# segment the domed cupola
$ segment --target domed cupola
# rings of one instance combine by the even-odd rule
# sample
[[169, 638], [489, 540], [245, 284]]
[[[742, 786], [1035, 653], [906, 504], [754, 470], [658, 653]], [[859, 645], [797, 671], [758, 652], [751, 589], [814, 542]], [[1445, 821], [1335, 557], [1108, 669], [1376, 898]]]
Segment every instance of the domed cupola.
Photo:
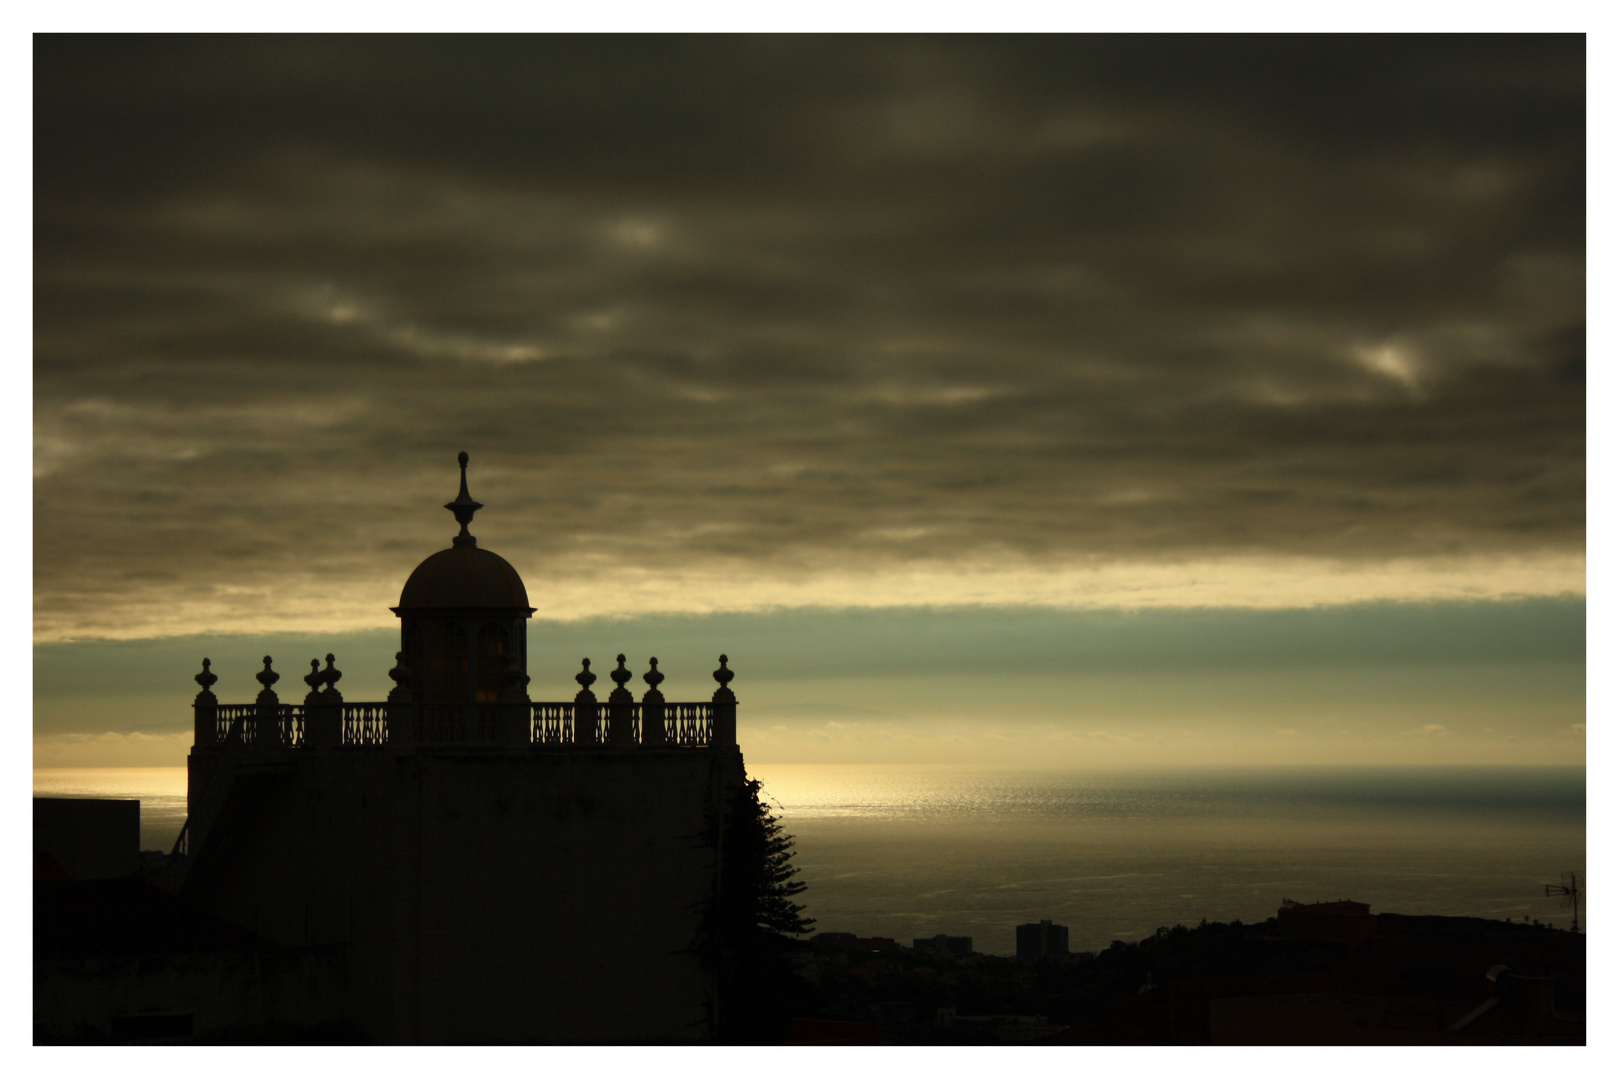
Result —
[[460, 453], [461, 485], [457, 499], [445, 505], [462, 527], [451, 548], [437, 552], [419, 564], [406, 581], [398, 606], [391, 609], [402, 621], [402, 650], [409, 673], [406, 683], [415, 701], [449, 703], [496, 702], [506, 690], [521, 692], [526, 680], [526, 620], [533, 614], [521, 576], [504, 558], [479, 546], [467, 527], [482, 504], [471, 499], [467, 485], [468, 454]]
[[494, 552], [468, 545], [443, 550], [424, 560], [408, 578], [395, 611], [399, 613], [429, 609], [468, 608], [534, 609], [529, 606], [525, 588], [520, 576], [508, 562]]

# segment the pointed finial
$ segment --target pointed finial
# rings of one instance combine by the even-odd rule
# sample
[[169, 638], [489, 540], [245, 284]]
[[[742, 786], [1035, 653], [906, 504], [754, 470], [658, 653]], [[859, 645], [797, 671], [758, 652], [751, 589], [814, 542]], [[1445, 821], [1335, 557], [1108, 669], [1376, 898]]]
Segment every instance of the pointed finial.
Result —
[[[272, 706], [278, 704], [279, 700], [273, 688], [273, 684], [279, 680], [280, 675], [271, 669], [272, 660], [270, 656], [264, 656], [264, 668], [254, 676], [261, 683], [262, 689], [256, 697], [255, 702], [261, 706]], [[261, 729], [265, 731], [270, 729]]]
[[586, 690], [597, 680], [597, 676], [590, 671], [590, 660], [587, 658], [582, 660], [582, 666], [583, 670], [575, 676], [575, 680]]
[[713, 677], [720, 685], [722, 689], [728, 688], [728, 684], [734, 677], [734, 673], [727, 668], [728, 658], [725, 654], [721, 654], [719, 658], [720, 668], [713, 673]]
[[476, 540], [467, 529], [477, 510], [483, 508], [483, 504], [471, 499], [468, 490], [466, 472], [470, 456], [463, 450], [458, 456], [461, 473], [460, 491], [456, 499], [445, 505], [445, 509], [452, 511], [456, 520], [461, 526], [461, 531], [453, 540], [453, 547], [476, 547]]
[[655, 656], [649, 660], [651, 670], [644, 675], [643, 679], [648, 685], [650, 689], [656, 690], [665, 677], [658, 669], [658, 661]]
[[310, 662], [311, 668], [310, 673], [304, 676], [303, 680], [309, 687], [311, 693], [317, 692], [321, 681], [321, 677], [319, 669], [319, 661], [313, 658]]
[[610, 677], [619, 689], [623, 689], [625, 684], [633, 678], [633, 673], [628, 670], [625, 665], [626, 659], [625, 654], [618, 654], [617, 659], [618, 667], [610, 673]]
[[201, 687], [203, 692], [210, 692], [212, 685], [218, 681], [218, 677], [210, 671], [211, 660], [205, 657], [202, 661], [202, 671], [193, 678]]
[[335, 690], [336, 684], [342, 677], [342, 672], [334, 667], [335, 656], [331, 652], [325, 655], [326, 669], [320, 673], [321, 681], [326, 684], [328, 690]]

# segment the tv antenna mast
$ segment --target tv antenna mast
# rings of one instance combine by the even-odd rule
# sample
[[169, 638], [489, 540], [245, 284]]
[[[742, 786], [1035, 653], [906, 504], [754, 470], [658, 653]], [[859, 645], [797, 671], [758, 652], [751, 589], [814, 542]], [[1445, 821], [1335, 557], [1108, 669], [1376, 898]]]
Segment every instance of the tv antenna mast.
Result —
[[1563, 898], [1560, 906], [1570, 908], [1572, 912], [1571, 932], [1579, 932], [1578, 912], [1579, 894], [1578, 880], [1574, 871], [1561, 875], [1561, 884], [1545, 886], [1545, 895], [1549, 897], [1558, 896]]

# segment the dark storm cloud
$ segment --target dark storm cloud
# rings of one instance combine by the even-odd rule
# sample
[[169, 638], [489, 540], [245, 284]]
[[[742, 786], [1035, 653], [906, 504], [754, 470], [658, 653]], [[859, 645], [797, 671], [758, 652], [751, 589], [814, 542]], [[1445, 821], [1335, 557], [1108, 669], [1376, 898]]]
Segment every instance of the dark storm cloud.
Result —
[[774, 575], [925, 559], [1138, 560], [1277, 555], [1352, 560], [1581, 552], [1584, 542], [1584, 58], [1581, 38], [807, 38], [43, 38], [36, 45], [36, 609], [72, 623], [162, 583], [197, 591], [302, 575], [338, 580], [440, 538], [426, 510], [451, 495], [453, 452], [475, 453], [474, 492], [501, 514], [499, 549], [528, 571], [659, 574], [712, 561]]

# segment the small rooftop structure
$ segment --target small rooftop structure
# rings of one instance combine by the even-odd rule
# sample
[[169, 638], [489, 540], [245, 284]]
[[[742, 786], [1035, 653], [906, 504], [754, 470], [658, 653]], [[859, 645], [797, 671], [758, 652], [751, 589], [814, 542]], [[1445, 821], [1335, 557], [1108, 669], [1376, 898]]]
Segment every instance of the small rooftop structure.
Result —
[[913, 938], [913, 949], [918, 952], [931, 953], [936, 955], [968, 956], [973, 953], [971, 936], [953, 936], [941, 934], [928, 938]]
[[1044, 919], [1036, 923], [1019, 925], [1015, 928], [1016, 956], [1029, 957], [1066, 955], [1069, 951], [1069, 928]]

